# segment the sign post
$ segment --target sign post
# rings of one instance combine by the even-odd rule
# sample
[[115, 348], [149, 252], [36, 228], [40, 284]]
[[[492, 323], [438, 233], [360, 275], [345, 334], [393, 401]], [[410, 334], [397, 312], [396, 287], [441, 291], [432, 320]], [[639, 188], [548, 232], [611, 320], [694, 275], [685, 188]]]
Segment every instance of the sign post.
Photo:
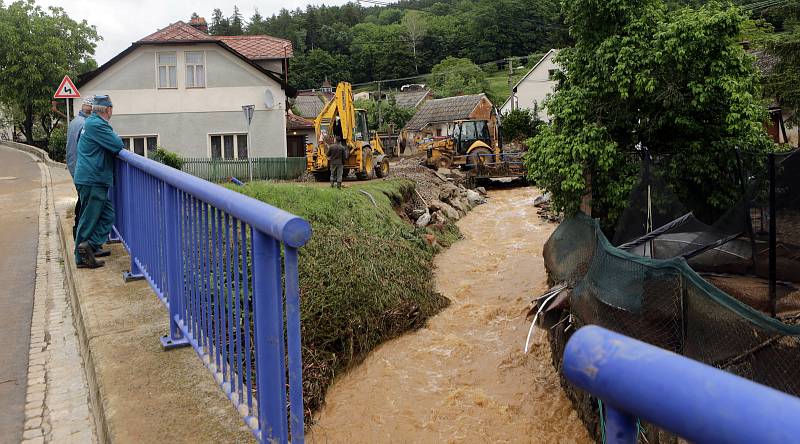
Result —
[[69, 126], [70, 118], [70, 110], [69, 99], [77, 98], [81, 97], [78, 90], [72, 81], [69, 76], [65, 75], [60, 84], [55, 94], [54, 93], [54, 98], [58, 99], [62, 98], [65, 99], [66, 105], [66, 118], [67, 126]]
[[247, 126], [247, 145], [248, 155], [249, 177], [250, 182], [254, 181], [253, 180], [253, 171], [252, 152], [252, 148], [250, 140], [250, 127], [254, 112], [255, 105], [244, 105], [242, 107], [245, 119]]

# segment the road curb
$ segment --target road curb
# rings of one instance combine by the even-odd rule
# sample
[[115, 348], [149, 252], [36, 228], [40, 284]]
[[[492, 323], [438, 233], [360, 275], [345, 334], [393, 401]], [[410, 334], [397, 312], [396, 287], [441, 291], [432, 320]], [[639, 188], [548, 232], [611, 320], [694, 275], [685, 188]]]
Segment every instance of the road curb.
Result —
[[83, 314], [80, 304], [74, 278], [76, 271], [74, 260], [70, 254], [66, 254], [67, 250], [67, 240], [63, 231], [61, 214], [56, 214], [57, 222], [57, 228], [61, 249], [63, 253], [63, 264], [65, 272], [65, 286], [68, 298], [73, 309], [73, 317], [79, 341], [81, 355], [84, 360], [84, 373], [88, 383], [91, 411], [93, 415], [95, 430], [99, 443], [103, 444], [108, 442], [109, 431], [97, 380], [93, 358], [85, 327]]

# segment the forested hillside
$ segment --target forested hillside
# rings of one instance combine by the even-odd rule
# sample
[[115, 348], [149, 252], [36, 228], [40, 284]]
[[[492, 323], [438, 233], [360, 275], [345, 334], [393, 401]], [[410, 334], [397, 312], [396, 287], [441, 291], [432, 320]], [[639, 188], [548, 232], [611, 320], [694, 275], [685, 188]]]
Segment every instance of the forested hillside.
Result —
[[217, 8], [209, 21], [211, 34], [266, 34], [291, 40], [294, 46], [294, 57], [291, 61], [290, 83], [301, 89], [318, 87], [326, 77], [332, 82], [347, 80], [358, 83], [376, 80], [409, 77], [431, 72], [432, 67], [448, 56], [466, 58], [486, 68], [507, 57], [526, 56], [566, 44], [567, 33], [561, 24], [559, 0], [413, 0], [391, 4], [375, 1], [376, 5], [367, 7], [354, 3], [337, 6], [307, 6], [305, 10], [284, 11], [267, 18], [257, 13], [249, 18], [242, 17], [236, 7], [230, 16]]
[[[468, 59], [477, 64], [486, 75], [484, 90], [496, 101], [503, 101], [507, 95], [507, 73], [494, 71], [507, 69], [507, 59], [512, 57], [514, 66], [532, 65], [538, 55], [552, 48], [570, 46], [571, 42], [558, 0], [405, 0], [395, 3], [379, 0], [364, 0], [339, 6], [308, 6], [304, 9], [282, 10], [273, 16], [263, 16], [257, 12], [249, 18], [242, 16], [236, 7], [231, 11], [214, 10], [209, 22], [209, 33], [218, 35], [267, 34], [292, 40], [295, 54], [290, 63], [290, 83], [300, 89], [317, 88], [326, 78], [334, 84], [341, 80], [349, 80], [357, 85], [377, 80], [404, 79], [384, 85], [393, 88], [405, 83], [430, 83], [432, 79], [420, 75], [431, 73], [434, 67], [448, 57]], [[798, 38], [792, 31], [797, 29], [798, 0], [736, 0], [745, 13], [776, 31], [757, 36], [742, 36], [790, 61], [787, 53]], [[704, 5], [708, 0], [669, 0], [669, 8]], [[777, 88], [785, 87], [785, 77], [797, 70], [791, 63], [777, 66], [781, 74]], [[519, 78], [521, 71], [513, 73], [512, 80]], [[475, 70], [462, 62], [466, 69]]]

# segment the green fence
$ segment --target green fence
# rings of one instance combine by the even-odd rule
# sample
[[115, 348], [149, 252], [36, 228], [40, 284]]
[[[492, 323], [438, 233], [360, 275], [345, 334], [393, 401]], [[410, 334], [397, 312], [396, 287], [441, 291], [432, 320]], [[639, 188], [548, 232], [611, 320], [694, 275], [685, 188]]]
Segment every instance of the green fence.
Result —
[[252, 170], [253, 180], [287, 180], [299, 178], [306, 169], [306, 159], [302, 157], [292, 157], [288, 158], [261, 158], [228, 160], [204, 158], [183, 158], [182, 171], [212, 182], [221, 182], [226, 181], [231, 177], [235, 177], [240, 180], [245, 181], [249, 180], [250, 174], [250, 161], [252, 161]]

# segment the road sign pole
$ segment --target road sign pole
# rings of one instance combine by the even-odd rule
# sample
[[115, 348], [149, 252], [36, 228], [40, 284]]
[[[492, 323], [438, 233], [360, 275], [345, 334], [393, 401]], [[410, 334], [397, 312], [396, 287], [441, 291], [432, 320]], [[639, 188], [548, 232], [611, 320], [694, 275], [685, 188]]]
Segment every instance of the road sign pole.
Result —
[[249, 177], [251, 183], [253, 180], [253, 162], [251, 152], [252, 149], [250, 139], [250, 125], [248, 123], [247, 135], [248, 153], [249, 173]]
[[68, 128], [70, 121], [70, 105], [69, 100], [71, 99], [65, 99], [66, 105], [66, 122]]

